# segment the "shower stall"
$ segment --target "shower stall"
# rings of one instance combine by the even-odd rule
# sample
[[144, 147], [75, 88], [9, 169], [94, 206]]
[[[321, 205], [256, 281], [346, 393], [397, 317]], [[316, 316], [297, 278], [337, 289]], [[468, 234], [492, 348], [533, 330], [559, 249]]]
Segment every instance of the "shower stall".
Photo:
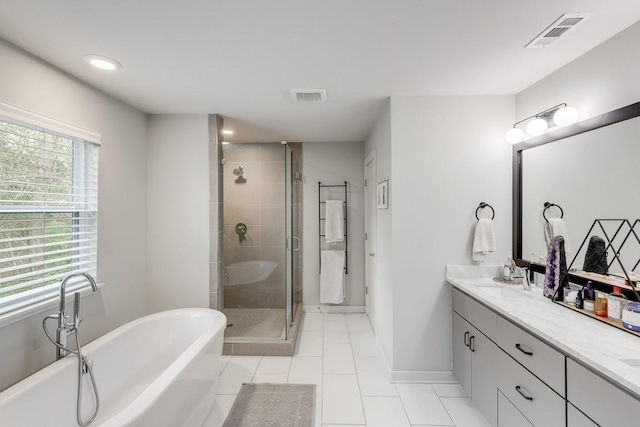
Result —
[[[228, 354], [258, 354], [266, 343], [281, 344], [292, 351], [301, 308], [302, 294], [302, 248], [300, 244], [302, 235], [302, 143], [229, 143], [222, 146], [223, 212], [223, 286], [222, 299], [218, 306], [228, 318], [228, 326], [225, 332], [225, 343]], [[268, 354], [287, 354], [288, 351], [270, 349]], [[252, 347], [252, 342], [260, 345]]]

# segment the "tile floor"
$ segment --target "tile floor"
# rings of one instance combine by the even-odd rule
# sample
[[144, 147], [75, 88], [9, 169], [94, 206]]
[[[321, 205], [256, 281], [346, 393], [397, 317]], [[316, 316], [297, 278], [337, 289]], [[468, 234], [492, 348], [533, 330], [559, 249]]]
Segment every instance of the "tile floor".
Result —
[[366, 314], [332, 314], [304, 313], [301, 334], [294, 357], [225, 356], [216, 403], [203, 427], [218, 427], [222, 425], [243, 382], [304, 383], [317, 384], [316, 411], [315, 427], [399, 427], [422, 426], [489, 427], [488, 423], [471, 403], [458, 384], [391, 384], [386, 378], [384, 362]]

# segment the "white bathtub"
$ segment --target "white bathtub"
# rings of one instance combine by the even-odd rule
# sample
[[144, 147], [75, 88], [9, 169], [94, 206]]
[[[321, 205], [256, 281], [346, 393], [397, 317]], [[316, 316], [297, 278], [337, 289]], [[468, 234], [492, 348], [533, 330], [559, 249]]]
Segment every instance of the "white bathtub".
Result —
[[[128, 323], [84, 346], [83, 353], [93, 361], [93, 368], [101, 401], [100, 411], [91, 426], [118, 427], [128, 426], [155, 427], [200, 426], [213, 403], [220, 369], [222, 348], [226, 317], [218, 311], [206, 309], [180, 309], [153, 314]], [[0, 394], [0, 425], [5, 426], [36, 427], [76, 427], [77, 369], [77, 356], [70, 355], [46, 367]], [[90, 382], [87, 375], [83, 375], [83, 418], [88, 420], [94, 407]]]
[[271, 275], [278, 265], [276, 262], [270, 261], [257, 261], [249, 261], [231, 264], [225, 267], [224, 268], [226, 279], [228, 279], [228, 285], [237, 285], [257, 283], [258, 282], [266, 279]]

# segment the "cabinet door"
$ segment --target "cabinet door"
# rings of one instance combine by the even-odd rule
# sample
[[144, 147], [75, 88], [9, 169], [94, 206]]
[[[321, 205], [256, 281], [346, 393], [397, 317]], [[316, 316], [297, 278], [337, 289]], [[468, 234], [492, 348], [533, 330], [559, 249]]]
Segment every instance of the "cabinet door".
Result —
[[517, 408], [498, 390], [497, 394], [498, 398], [497, 402], [498, 408], [498, 418], [497, 427], [535, 427], [526, 418], [523, 414], [519, 412]]
[[452, 339], [453, 373], [454, 376], [468, 395], [471, 396], [471, 352], [468, 347], [472, 330], [471, 325], [455, 312], [452, 312]]
[[473, 402], [493, 427], [497, 425], [497, 369], [496, 364], [498, 348], [495, 344], [475, 328], [473, 327], [470, 340], [470, 353], [472, 354], [471, 377], [471, 397]]
[[571, 403], [567, 403], [567, 420], [568, 422], [567, 427], [598, 427], [598, 425], [591, 420], [581, 412], [576, 409]]

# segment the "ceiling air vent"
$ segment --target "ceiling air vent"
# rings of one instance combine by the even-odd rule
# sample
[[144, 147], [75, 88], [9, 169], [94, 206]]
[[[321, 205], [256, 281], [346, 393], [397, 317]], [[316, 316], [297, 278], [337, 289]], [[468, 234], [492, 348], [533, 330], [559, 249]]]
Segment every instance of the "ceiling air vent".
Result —
[[555, 41], [561, 36], [565, 34], [587, 18], [593, 15], [595, 13], [566, 13], [559, 18], [538, 35], [538, 36], [525, 46], [527, 48], [544, 48], [546, 47]]
[[296, 103], [321, 103], [326, 102], [326, 89], [291, 89], [292, 100]]

